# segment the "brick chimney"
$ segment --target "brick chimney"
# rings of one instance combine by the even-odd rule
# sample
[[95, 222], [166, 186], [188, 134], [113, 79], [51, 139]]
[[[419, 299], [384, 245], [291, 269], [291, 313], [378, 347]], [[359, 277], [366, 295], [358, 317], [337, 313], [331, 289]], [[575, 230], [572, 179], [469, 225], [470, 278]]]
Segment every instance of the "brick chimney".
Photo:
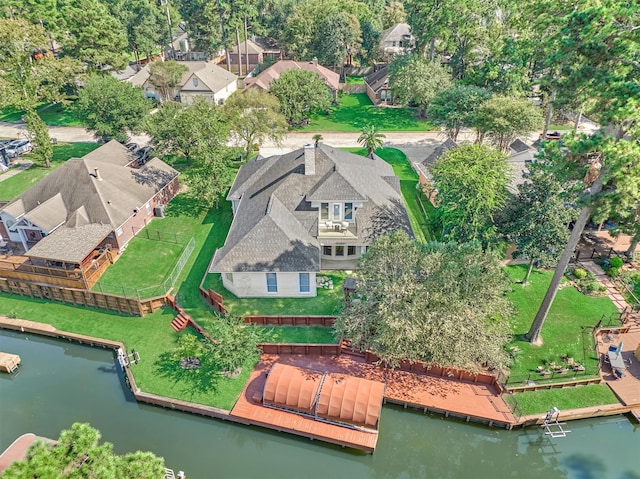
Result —
[[315, 157], [316, 153], [315, 150], [315, 146], [311, 144], [306, 144], [304, 147], [304, 175], [309, 176], [315, 175]]
[[100, 175], [99, 168], [95, 167], [97, 168], [94, 168], [95, 177], [98, 181], [102, 181], [102, 177]]

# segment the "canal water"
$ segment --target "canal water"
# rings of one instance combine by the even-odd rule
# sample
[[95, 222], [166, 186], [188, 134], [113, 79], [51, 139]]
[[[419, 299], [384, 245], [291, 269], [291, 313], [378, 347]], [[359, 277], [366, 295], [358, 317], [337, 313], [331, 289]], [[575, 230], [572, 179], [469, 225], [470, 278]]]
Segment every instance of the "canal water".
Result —
[[115, 369], [113, 352], [67, 342], [0, 331], [0, 350], [21, 355], [22, 366], [18, 376], [0, 375], [0, 450], [4, 450], [17, 437], [26, 432], [53, 438], [74, 422], [88, 422], [102, 432], [103, 440], [112, 442], [117, 454], [147, 449], [164, 458], [168, 467], [186, 472], [188, 479], [351, 478], [497, 478], [516, 477], [520, 479], [532, 478], [629, 479], [640, 478], [640, 427], [623, 416], [569, 423], [570, 434], [566, 437], [553, 439], [544, 436], [538, 427], [509, 431], [485, 428], [387, 406], [383, 407], [380, 436], [375, 454], [367, 455], [300, 438], [136, 403]]

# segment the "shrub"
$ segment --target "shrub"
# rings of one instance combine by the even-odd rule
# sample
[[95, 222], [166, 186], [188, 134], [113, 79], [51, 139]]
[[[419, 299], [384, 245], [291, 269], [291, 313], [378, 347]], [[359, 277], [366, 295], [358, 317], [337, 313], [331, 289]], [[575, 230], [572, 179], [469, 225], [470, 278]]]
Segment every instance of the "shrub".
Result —
[[588, 274], [588, 273], [585, 269], [581, 268], [575, 268], [573, 271], [574, 276], [578, 279], [582, 279], [587, 278]]
[[579, 286], [581, 292], [586, 295], [597, 293], [606, 290], [597, 280], [587, 278], [580, 281]]
[[623, 266], [623, 260], [619, 257], [614, 257], [610, 259], [609, 264], [610, 268], [615, 268], [617, 269]]
[[619, 267], [616, 267], [610, 266], [607, 272], [607, 274], [611, 277], [616, 277], [620, 275]]

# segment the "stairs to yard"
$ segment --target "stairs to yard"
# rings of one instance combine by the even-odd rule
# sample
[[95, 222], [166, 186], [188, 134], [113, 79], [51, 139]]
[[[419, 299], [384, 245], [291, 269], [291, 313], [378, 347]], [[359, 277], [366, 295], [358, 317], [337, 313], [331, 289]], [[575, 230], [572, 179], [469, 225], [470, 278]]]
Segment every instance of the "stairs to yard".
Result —
[[175, 317], [171, 323], [171, 327], [178, 332], [183, 330], [189, 325], [192, 320], [190, 316], [183, 311], [180, 311], [176, 317]]

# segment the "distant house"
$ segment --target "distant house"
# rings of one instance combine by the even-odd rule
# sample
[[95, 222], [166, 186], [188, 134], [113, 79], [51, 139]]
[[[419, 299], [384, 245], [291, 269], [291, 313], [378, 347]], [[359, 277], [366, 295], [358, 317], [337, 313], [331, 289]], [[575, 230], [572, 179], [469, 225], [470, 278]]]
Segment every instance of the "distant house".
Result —
[[317, 146], [310, 145], [283, 155], [255, 159], [242, 166], [227, 197], [231, 201], [234, 218], [224, 246], [215, 252], [209, 271], [221, 274], [224, 287], [239, 297], [316, 297], [316, 275], [323, 270], [350, 270], [357, 267], [357, 260], [377, 236], [399, 229], [412, 233], [407, 213], [400, 192], [400, 184], [390, 165], [378, 157], [366, 158], [319, 143]]
[[389, 87], [389, 79], [388, 66], [385, 65], [380, 69], [364, 78], [367, 96], [368, 96], [374, 105], [388, 105], [393, 104], [393, 100], [391, 91]]
[[184, 22], [181, 22], [173, 33], [173, 42], [169, 45], [165, 45], [164, 50], [164, 56], [168, 59], [174, 59], [180, 61], [205, 61], [209, 60], [210, 55], [202, 51], [194, 51]]
[[[56, 267], [62, 270], [53, 276], [66, 279], [53, 282], [54, 284], [73, 285], [72, 276], [62, 274], [77, 269], [87, 287], [89, 266], [92, 277], [99, 268], [111, 261], [124, 248], [131, 238], [153, 218], [159, 205], [166, 205], [179, 190], [178, 172], [156, 157], [137, 168], [137, 159], [127, 148], [113, 140], [81, 158], [71, 158], [0, 210], [0, 242], [14, 244], [16, 249], [24, 250], [33, 274], [36, 267]], [[41, 282], [52, 282], [46, 271], [37, 270], [44, 276], [30, 279]], [[0, 277], [11, 278], [15, 275], [0, 266]], [[18, 272], [26, 265], [22, 262], [20, 267], [10, 269]]]
[[295, 69], [300, 69], [314, 72], [320, 76], [332, 92], [335, 99], [339, 88], [340, 75], [331, 70], [318, 64], [316, 60], [308, 62], [301, 62], [290, 60], [280, 60], [264, 70], [255, 77], [246, 77], [245, 82], [245, 88], [257, 88], [267, 91], [273, 81], [279, 78], [281, 74], [287, 71]]
[[[175, 90], [175, 98], [187, 105], [192, 104], [196, 97], [202, 97], [212, 103], [223, 104], [230, 95], [237, 90], [237, 76], [212, 62], [196, 61], [179, 62], [188, 69]], [[150, 65], [145, 65], [138, 73], [127, 80], [135, 86], [141, 86], [146, 97], [161, 100], [160, 95], [150, 79]]]
[[[238, 62], [239, 58], [244, 74], [246, 75], [254, 69], [258, 65], [264, 63], [264, 50], [261, 46], [250, 40], [247, 40], [240, 43], [240, 54], [238, 54], [238, 46], [236, 45], [229, 49], [230, 62], [231, 66], [231, 71], [235, 73], [239, 72]], [[246, 71], [247, 61], [248, 57], [249, 72]], [[223, 60], [226, 65], [226, 55]]]
[[419, 175], [419, 182], [423, 190], [432, 204], [436, 205], [435, 190], [434, 186], [432, 184], [430, 170], [435, 164], [438, 159], [445, 153], [459, 146], [454, 140], [447, 138], [440, 146], [436, 147], [430, 155], [421, 162], [415, 165], [415, 168]]
[[511, 179], [508, 188], [513, 194], [517, 193], [519, 185], [525, 181], [525, 176], [528, 166], [533, 160], [537, 152], [535, 148], [526, 144], [525, 142], [518, 138], [509, 145], [509, 151], [508, 162], [512, 171]]
[[381, 32], [380, 41], [380, 49], [382, 56], [388, 58], [400, 54], [404, 54], [410, 51], [416, 45], [412, 34], [411, 33], [411, 27], [406, 23], [399, 23]]

